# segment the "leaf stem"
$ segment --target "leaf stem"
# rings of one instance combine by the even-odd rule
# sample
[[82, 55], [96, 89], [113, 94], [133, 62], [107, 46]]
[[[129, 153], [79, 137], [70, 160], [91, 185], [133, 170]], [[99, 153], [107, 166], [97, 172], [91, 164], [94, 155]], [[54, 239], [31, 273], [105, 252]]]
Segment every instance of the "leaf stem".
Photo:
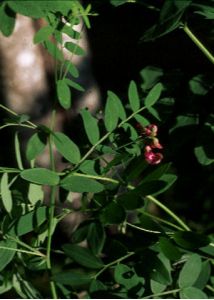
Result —
[[183, 24], [185, 25], [182, 27], [184, 31], [188, 36], [194, 43], [204, 54], [214, 65], [214, 56], [212, 54], [203, 44], [190, 29], [187, 24]]
[[171, 294], [176, 293], [180, 291], [180, 289], [176, 289], [172, 290], [160, 293], [154, 294], [147, 296], [144, 298], [141, 299], [157, 298], [157, 297]]
[[72, 172], [72, 175], [82, 177], [93, 179], [97, 180], [110, 182], [112, 183], [119, 184], [120, 182], [118, 180], [107, 177], [93, 175], [87, 174], [78, 173], [74, 172], [73, 174]]
[[100, 275], [107, 269], [112, 266], [118, 263], [119, 263], [124, 260], [135, 254], [135, 252], [130, 252], [124, 256], [117, 259], [104, 266], [101, 270], [96, 273], [93, 277], [95, 279]]
[[147, 194], [146, 199], [154, 203], [158, 206], [174, 219], [179, 225], [181, 225], [182, 228], [187, 231], [190, 231], [190, 228], [175, 214], [167, 207], [159, 201], [154, 197], [150, 195], [148, 195]]
[[135, 225], [128, 222], [126, 222], [127, 225], [133, 228], [137, 229], [141, 231], [152, 233], [157, 234], [161, 234], [161, 232], [160, 231], [156, 231], [143, 228]]
[[[56, 187], [57, 186], [53, 186], [52, 188], [51, 186], [50, 204], [49, 211], [49, 217], [48, 234], [47, 247], [46, 252], [46, 256], [47, 268], [49, 272], [51, 278], [52, 269], [51, 258], [51, 254], [52, 234], [53, 234], [52, 230], [54, 218], [55, 203]], [[49, 135], [48, 141], [51, 170], [55, 172], [55, 164], [53, 151], [52, 140], [52, 135]], [[53, 299], [57, 299], [57, 296], [56, 289], [54, 281], [50, 278], [50, 284], [51, 292]], [[53, 130], [54, 123], [55, 119], [55, 110], [52, 111], [51, 124], [51, 130]]]
[[12, 123], [8, 123], [6, 124], [5, 124], [1, 126], [0, 125], [0, 130], [7, 127], [15, 126], [28, 128], [33, 129], [34, 129], [36, 128], [30, 125], [24, 124]]
[[0, 249], [3, 249], [17, 252], [29, 254], [38, 256], [42, 257], [45, 256], [41, 253], [34, 251], [23, 250], [23, 249], [12, 248], [4, 246], [0, 246]]
[[[18, 116], [20, 115], [18, 114], [12, 110], [5, 106], [1, 104], [0, 103], [0, 108], [1, 108], [13, 115]], [[26, 123], [30, 125], [31, 126], [27, 126], [30, 128], [36, 129], [37, 127], [35, 124], [30, 121], [26, 120], [28, 121], [25, 121]], [[25, 124], [17, 124], [17, 125], [21, 126], [19, 125], [23, 126]], [[27, 127], [26, 124], [24, 127]]]
[[16, 238], [17, 237], [14, 237], [10, 235], [6, 235], [5, 238], [14, 241], [21, 246], [27, 248], [25, 249], [31, 250], [29, 251], [35, 254], [33, 255], [42, 256], [40, 257], [44, 257], [47, 255], [45, 255], [41, 252], [37, 250], [36, 250], [32, 247]]
[[161, 222], [178, 230], [183, 230], [183, 228], [176, 225], [170, 222], [158, 217], [147, 212], [143, 210], [139, 209], [138, 210], [138, 211], [143, 213], [143, 214], [148, 216], [158, 221], [159, 222]]

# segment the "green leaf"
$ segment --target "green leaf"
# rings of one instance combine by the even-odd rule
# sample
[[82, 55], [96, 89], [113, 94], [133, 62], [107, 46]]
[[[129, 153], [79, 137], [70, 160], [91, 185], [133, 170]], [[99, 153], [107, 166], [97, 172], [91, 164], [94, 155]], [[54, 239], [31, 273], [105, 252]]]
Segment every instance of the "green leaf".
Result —
[[118, 112], [118, 107], [113, 98], [112, 97], [108, 97], [107, 100], [105, 107], [104, 119], [104, 123], [107, 130], [109, 131], [113, 131], [117, 126], [118, 121], [119, 117]]
[[44, 2], [42, 1], [28, 1], [24, 0], [26, 1], [8, 1], [8, 5], [16, 12], [29, 17], [39, 18], [44, 16], [45, 14], [44, 10], [43, 12], [42, 10], [39, 2]]
[[42, 153], [46, 145], [47, 137], [44, 133], [40, 132], [38, 133], [34, 133], [29, 140], [27, 144], [26, 155], [26, 156], [29, 162], [30, 161], [34, 159], [40, 154]]
[[101, 213], [100, 214], [100, 219], [103, 224], [118, 224], [122, 223], [125, 219], [126, 218], [126, 214], [124, 209], [121, 205], [114, 202], [112, 202], [102, 209]]
[[186, 249], [191, 250], [195, 250], [201, 247], [208, 245], [210, 241], [208, 237], [204, 235], [193, 232], [181, 231], [177, 231], [173, 236], [173, 238], [178, 245]]
[[143, 215], [139, 216], [140, 225], [137, 226], [144, 228], [142, 229], [150, 230], [158, 232], [164, 232], [162, 228], [159, 224], [159, 223], [155, 221], [152, 217], [142, 214]]
[[93, 117], [90, 112], [86, 109], [82, 109], [81, 112], [80, 111], [83, 120], [85, 131], [89, 140], [92, 145], [96, 144], [99, 140], [100, 138], [100, 134], [98, 124], [97, 125], [98, 120]]
[[152, 171], [146, 176], [144, 178], [143, 182], [149, 181], [151, 180], [162, 179], [162, 176], [167, 175], [169, 174], [165, 174], [169, 169], [171, 165], [171, 163], [164, 163], [166, 164], [162, 164], [156, 168], [156, 169]]
[[202, 263], [202, 268], [200, 273], [195, 283], [194, 282], [194, 286], [202, 290], [203, 289], [204, 289], [207, 283], [210, 278], [211, 274], [211, 269], [210, 262], [207, 260]]
[[66, 49], [75, 55], [77, 55], [81, 56], [85, 55], [85, 52], [79, 45], [72, 42], [66, 42], [64, 46], [65, 46]]
[[144, 101], [145, 106], [148, 108], [154, 105], [159, 98], [163, 89], [163, 85], [161, 83], [157, 83], [150, 91], [146, 97]]
[[86, 174], [91, 175], [98, 176], [98, 175], [96, 171], [96, 163], [98, 163], [94, 160], [86, 160], [82, 163], [81, 164], [79, 168], [80, 171]]
[[73, 29], [72, 26], [70, 26], [66, 24], [62, 27], [61, 31], [66, 34], [73, 39], [78, 40], [81, 38], [81, 33]]
[[65, 71], [68, 70], [68, 71], [73, 77], [77, 78], [79, 76], [79, 72], [75, 65], [71, 62], [67, 60], [65, 60], [64, 63]]
[[55, 132], [54, 136], [53, 137], [54, 143], [57, 149], [62, 156], [70, 162], [76, 164], [80, 161], [81, 157], [80, 152], [78, 147], [69, 137], [64, 134], [60, 132]]
[[61, 12], [65, 17], [70, 11], [72, 7], [73, 9], [73, 0], [69, 0], [63, 1], [59, 0], [49, 1], [40, 1], [42, 0], [32, 1], [21, 0], [17, 1], [8, 1], [8, 5], [16, 12], [26, 16], [31, 17], [38, 18], [47, 16], [48, 12]]
[[193, 285], [196, 281], [198, 277], [201, 272], [202, 268], [202, 262], [200, 256], [197, 254], [191, 254], [193, 255], [189, 256], [187, 260], [183, 266], [180, 272], [178, 280], [179, 287], [182, 288], [189, 287]]
[[34, 44], [37, 44], [47, 40], [52, 33], [54, 32], [54, 28], [50, 26], [46, 26], [41, 28], [36, 32], [36, 33], [33, 40]]
[[161, 293], [165, 290], [167, 286], [164, 284], [162, 284], [152, 279], [151, 278], [150, 283], [151, 289], [154, 294]]
[[159, 245], [162, 252], [168, 259], [173, 260], [178, 260], [181, 256], [182, 254], [176, 246], [172, 243], [170, 239], [163, 237], [162, 236], [159, 240]]
[[81, 174], [71, 174], [61, 180], [60, 185], [62, 187], [67, 190], [80, 193], [87, 192], [98, 193], [104, 190], [104, 186], [102, 184], [91, 178], [85, 177]]
[[47, 220], [47, 207], [43, 206], [42, 206], [24, 215], [20, 216], [16, 223], [12, 228], [11, 231], [17, 235], [17, 236], [21, 236], [33, 231], [36, 229], [43, 223]]
[[79, 91], [84, 92], [85, 90], [81, 85], [67, 78], [63, 79], [65, 80], [66, 84], [75, 89]]
[[102, 283], [102, 281], [93, 279], [91, 283], [89, 288], [89, 292], [92, 293], [99, 291], [105, 291], [107, 290], [107, 286]]
[[167, 261], [168, 261], [166, 257], [165, 259], [166, 261], [162, 261], [164, 260], [158, 257], [155, 257], [154, 260], [154, 264], [152, 267], [151, 273], [150, 275], [152, 279], [162, 284], [168, 285], [172, 283], [172, 279], [171, 277], [170, 270], [167, 265]]
[[208, 299], [208, 297], [204, 292], [199, 289], [195, 287], [187, 287], [183, 289], [180, 292], [180, 299]]
[[[189, 82], [189, 86], [192, 93], [196, 95], [204, 96], [209, 92], [207, 91], [211, 90], [213, 86], [213, 82], [210, 82], [206, 80], [205, 76], [204, 76], [201, 74], [194, 76]], [[214, 13], [214, 10], [213, 11]]]
[[173, 174], [165, 174], [161, 176], [159, 182], [164, 182], [164, 186], [157, 191], [159, 192], [155, 192], [153, 195], [158, 195], [164, 192], [170, 188], [175, 182], [177, 179], [177, 175]]
[[203, 3], [203, 5], [195, 3], [194, 2], [194, 7], [195, 7], [199, 9], [200, 10], [196, 11], [193, 12], [199, 14], [203, 16], [207, 19], [209, 20], [213, 20], [214, 18], [214, 9], [212, 3], [209, 3], [212, 5], [204, 5]]
[[131, 289], [136, 286], [141, 282], [142, 283], [144, 282], [143, 278], [138, 277], [138, 276], [135, 271], [134, 268], [130, 268], [130, 267], [124, 264], [118, 264], [115, 268], [114, 273], [114, 277], [116, 282], [122, 285], [127, 289]]
[[90, 283], [92, 279], [91, 280], [91, 276], [90, 276], [73, 271], [65, 271], [67, 272], [57, 273], [59, 274], [54, 274], [53, 277], [52, 277], [55, 282], [74, 287], [79, 287], [83, 285], [85, 286], [86, 285]]
[[144, 33], [143, 39], [144, 41], [148, 41], [153, 40], [171, 32], [180, 26], [180, 22], [186, 8], [191, 4], [192, 0], [187, 0], [183, 1], [165, 1], [161, 9], [160, 13], [160, 17], [158, 22], [148, 30]]
[[117, 6], [116, 7], [121, 5], [129, 1], [127, 0], [110, 0], [110, 2], [113, 6]]
[[141, 86], [144, 91], [151, 89], [160, 79], [163, 75], [164, 74], [162, 69], [156, 67], [150, 66], [148, 66], [146, 67], [140, 71], [140, 76], [142, 77], [143, 83], [142, 82]]
[[129, 102], [131, 107], [134, 113], [135, 112], [138, 110], [139, 110], [140, 106], [140, 100], [137, 89], [136, 83], [133, 81], [131, 81], [129, 86], [128, 93]]
[[161, 121], [158, 111], [153, 107], [147, 107], [148, 112], [156, 119], [159, 121]]
[[48, 169], [42, 168], [33, 168], [29, 169], [26, 169], [20, 173], [20, 176], [27, 181], [38, 184], [45, 185], [55, 186], [56, 185], [59, 183], [59, 177], [57, 173]]
[[197, 159], [199, 163], [205, 166], [207, 166], [213, 163], [214, 162], [214, 158], [209, 158], [206, 152], [206, 150], [204, 146], [203, 145], [195, 147], [194, 152]]
[[65, 109], [67, 110], [68, 109], [71, 107], [71, 94], [69, 86], [67, 84], [66, 80], [62, 79], [57, 81], [57, 94], [59, 101], [60, 105]]
[[134, 119], [144, 127], [150, 124], [150, 122], [144, 117], [138, 114], [135, 114], [134, 118], [136, 118]]
[[15, 25], [16, 15], [14, 11], [6, 4], [8, 3], [2, 3], [1, 7], [0, 8], [0, 29], [3, 34], [3, 35], [7, 37], [11, 35], [14, 29]]
[[3, 205], [6, 211], [9, 213], [12, 211], [13, 203], [12, 195], [10, 189], [9, 190], [8, 178], [8, 174], [6, 173], [4, 173], [1, 179], [1, 197]]
[[1, 256], [0, 263], [0, 272], [11, 262], [13, 258], [16, 253], [17, 246], [16, 242], [8, 239], [1, 241], [0, 242], [0, 258]]
[[87, 237], [87, 241], [90, 248], [93, 254], [97, 255], [98, 253], [99, 255], [102, 250], [105, 242], [106, 237], [104, 229], [101, 223], [99, 222], [94, 222], [90, 224], [88, 233]]
[[114, 103], [118, 116], [121, 120], [127, 119], [126, 118], [126, 113], [123, 105], [121, 101], [117, 95], [111, 91], [107, 91], [108, 98], [111, 98]]
[[92, 253], [89, 249], [78, 246], [79, 245], [64, 244], [62, 247], [63, 250], [67, 256], [71, 258], [76, 262], [81, 265], [88, 268], [95, 269], [99, 269], [103, 267], [104, 266], [102, 261]]
[[80, 224], [77, 229], [76, 229], [72, 235], [72, 242], [77, 244], [78, 243], [82, 242], [82, 241], [86, 240], [90, 227], [90, 223], [85, 222], [85, 223]]
[[18, 134], [16, 131], [15, 136], [15, 152], [17, 164], [19, 169], [23, 170], [22, 158], [21, 155], [20, 144], [18, 136]]
[[44, 194], [44, 190], [43, 192], [42, 186], [31, 183], [30, 182], [28, 194], [28, 198], [31, 204], [35, 205], [37, 202], [43, 200]]
[[63, 59], [63, 55], [59, 48], [56, 46], [57, 45], [48, 40], [47, 39], [44, 43], [44, 46], [45, 48], [54, 59], [61, 61], [63, 61], [64, 57]]

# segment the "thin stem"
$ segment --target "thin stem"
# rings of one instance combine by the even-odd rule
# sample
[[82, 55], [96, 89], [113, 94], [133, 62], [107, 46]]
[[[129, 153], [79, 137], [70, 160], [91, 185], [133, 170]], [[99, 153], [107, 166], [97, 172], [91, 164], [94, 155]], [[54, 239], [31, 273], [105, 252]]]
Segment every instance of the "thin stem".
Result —
[[124, 256], [119, 258], [120, 259], [117, 259], [106, 265], [92, 277], [95, 279], [100, 275], [108, 268], [116, 264], [117, 264], [131, 256], [135, 254], [135, 252], [130, 252]]
[[89, 150], [82, 158], [79, 163], [75, 166], [76, 168], [80, 166], [78, 165], [82, 165], [80, 164], [85, 161], [96, 148], [99, 145], [109, 137], [112, 132], [109, 132], [105, 134], [97, 143], [92, 146]]
[[7, 123], [7, 124], [0, 126], [0, 130], [7, 127], [15, 126], [28, 128], [33, 129], [34, 129], [36, 128], [31, 125], [24, 124], [12, 123]]
[[23, 247], [27, 248], [25, 249], [31, 250], [29, 251], [35, 254], [33, 255], [42, 256], [40, 257], [45, 257], [45, 255], [39, 251], [37, 250], [36, 250], [27, 244], [26, 244], [18, 239], [12, 236], [8, 235], [6, 235], [5, 238], [8, 239], [15, 241], [15, 242]]
[[209, 290], [213, 292], [214, 294], [214, 288], [212, 286], [208, 285], [204, 286]]
[[146, 198], [147, 199], [152, 202], [154, 203], [161, 208], [169, 215], [175, 220], [176, 220], [178, 224], [180, 224], [183, 229], [187, 231], [190, 231], [190, 228], [175, 214], [167, 207], [156, 199], [156, 198], [150, 195], [147, 195]]
[[151, 214], [145, 211], [143, 211], [140, 209], [138, 209], [138, 211], [143, 213], [143, 214], [148, 216], [158, 221], [159, 222], [161, 222], [178, 230], [183, 230], [183, 228], [176, 225], [172, 223], [161, 218]]
[[[54, 218], [55, 203], [56, 187], [57, 186], [53, 186], [52, 188], [51, 186], [50, 204], [49, 211], [49, 219], [48, 232], [47, 249], [46, 254], [47, 268], [51, 276], [52, 271], [51, 258], [51, 254], [52, 234], [52, 230]], [[53, 151], [52, 142], [52, 135], [49, 135], [48, 141], [51, 170], [55, 172], [55, 164]], [[50, 286], [53, 299], [57, 299], [57, 296], [56, 289], [54, 281], [50, 278]], [[51, 124], [51, 130], [53, 130], [54, 123], [55, 119], [55, 111], [54, 109], [52, 113]]]
[[[19, 116], [19, 114], [18, 114], [12, 110], [5, 106], [1, 104], [0, 103], [0, 108], [4, 109], [6, 111], [15, 116]], [[29, 128], [35, 128], [33, 129], [37, 128], [37, 125], [36, 125], [30, 121], [27, 121], [29, 120], [25, 121], [27, 123], [32, 126]], [[20, 126], [21, 125], [25, 125], [23, 124], [17, 124]], [[27, 127], [26, 125], [25, 127]]]
[[126, 222], [126, 226], [127, 225], [138, 230], [142, 231], [156, 234], [160, 234], [161, 232], [160, 231], [156, 231], [143, 228], [135, 225], [128, 222]]
[[180, 289], [175, 289], [173, 290], [172, 290], [160, 293], [154, 294], [147, 296], [144, 298], [141, 299], [156, 298], [158, 298], [156, 297], [167, 295], [176, 293], [180, 291]]
[[202, 43], [190, 29], [187, 25], [188, 24], [184, 24], [183, 29], [184, 31], [188, 36], [195, 44], [204, 54], [214, 65], [214, 56], [212, 54]]
[[121, 183], [117, 180], [107, 177], [98, 176], [94, 175], [86, 174], [78, 173], [74, 172], [73, 174], [72, 172], [72, 175], [82, 177], [93, 179], [97, 180], [110, 182], [113, 183], [117, 184]]
[[20, 249], [7, 247], [5, 246], [0, 246], [0, 249], [3, 249], [17, 252], [29, 254], [38, 256], [42, 257], [40, 256], [44, 256], [45, 255], [40, 255], [42, 254], [37, 252], [26, 250]]
[[142, 107], [138, 110], [134, 112], [127, 118], [121, 122], [120, 123], [118, 126], [118, 128], [122, 127], [122, 125], [123, 125], [131, 119], [137, 114], [141, 112], [146, 109], [145, 105], [144, 107]]

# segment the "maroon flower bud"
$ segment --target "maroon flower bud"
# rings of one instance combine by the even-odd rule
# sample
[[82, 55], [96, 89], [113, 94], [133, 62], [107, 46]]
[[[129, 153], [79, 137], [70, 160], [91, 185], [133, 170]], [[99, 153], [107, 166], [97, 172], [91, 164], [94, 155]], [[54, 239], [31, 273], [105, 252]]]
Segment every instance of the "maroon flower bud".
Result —
[[153, 138], [151, 145], [150, 143], [151, 148], [156, 149], [163, 149], [163, 147], [159, 142], [158, 138]]

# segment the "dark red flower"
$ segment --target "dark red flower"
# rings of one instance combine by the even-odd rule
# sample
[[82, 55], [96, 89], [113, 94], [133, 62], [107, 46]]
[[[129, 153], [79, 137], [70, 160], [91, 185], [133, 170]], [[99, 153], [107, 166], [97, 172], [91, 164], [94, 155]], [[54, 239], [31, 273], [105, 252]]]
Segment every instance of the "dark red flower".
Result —
[[162, 161], [163, 157], [163, 155], [161, 153], [152, 151], [152, 148], [150, 146], [146, 146], [145, 148], [145, 152], [144, 155], [145, 159], [149, 164], [154, 165], [158, 164]]

